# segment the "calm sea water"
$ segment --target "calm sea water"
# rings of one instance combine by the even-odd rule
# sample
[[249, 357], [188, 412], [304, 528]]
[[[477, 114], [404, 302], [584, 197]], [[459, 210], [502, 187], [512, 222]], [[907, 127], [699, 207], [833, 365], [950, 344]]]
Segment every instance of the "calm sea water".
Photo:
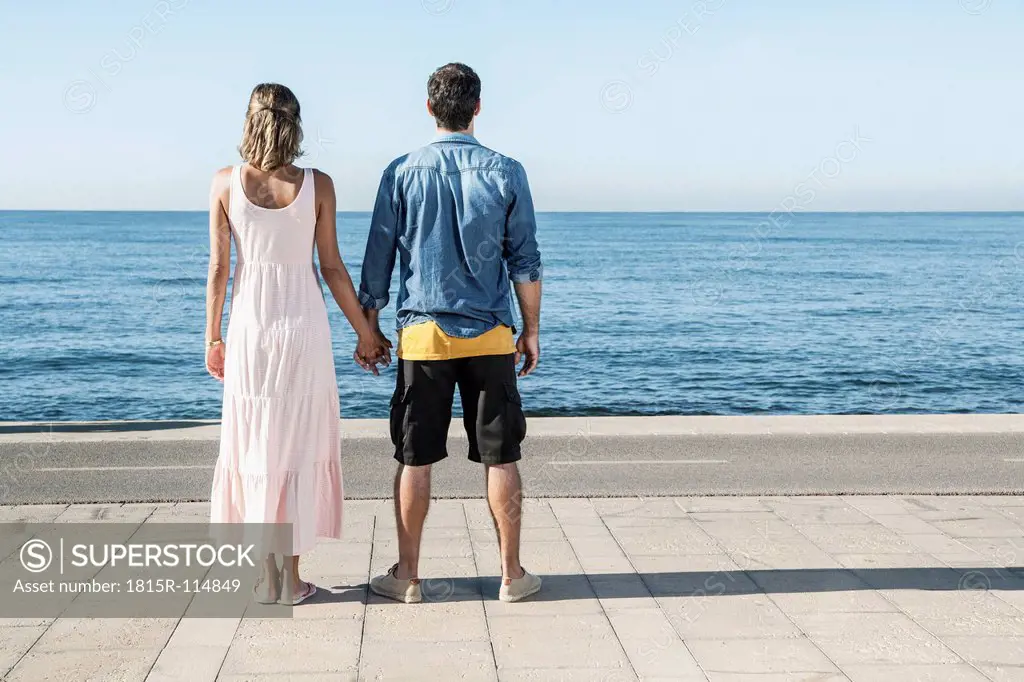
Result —
[[[803, 214], [782, 226], [771, 226], [758, 214], [542, 214], [538, 221], [546, 272], [539, 373], [521, 382], [528, 412], [543, 415], [1021, 412], [1024, 404], [1024, 214]], [[204, 213], [0, 212], [0, 334], [0, 420], [66, 420], [219, 418], [221, 387], [204, 370], [203, 346], [205, 280], [208, 252]], [[350, 360], [355, 338], [333, 301], [330, 306], [343, 416], [384, 417], [393, 383], [393, 367], [378, 379], [361, 372]], [[357, 281], [369, 215], [340, 215], [341, 251]], [[383, 324], [393, 330], [393, 312]]]

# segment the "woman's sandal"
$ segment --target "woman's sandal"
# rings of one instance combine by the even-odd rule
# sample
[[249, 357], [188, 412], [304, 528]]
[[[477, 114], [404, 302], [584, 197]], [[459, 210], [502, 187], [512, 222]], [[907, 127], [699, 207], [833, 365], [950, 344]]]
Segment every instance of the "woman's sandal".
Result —
[[283, 591], [280, 599], [276, 603], [289, 606], [296, 606], [304, 602], [314, 596], [317, 592], [317, 588], [313, 583], [302, 581], [302, 584], [304, 588], [302, 592], [292, 597], [291, 601], [286, 600]]

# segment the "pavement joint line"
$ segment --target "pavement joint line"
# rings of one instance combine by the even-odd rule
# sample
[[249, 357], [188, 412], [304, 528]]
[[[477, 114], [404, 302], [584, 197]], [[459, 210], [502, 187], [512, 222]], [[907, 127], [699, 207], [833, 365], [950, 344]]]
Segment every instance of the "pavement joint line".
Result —
[[175, 632], [184, 618], [184, 614], [177, 619], [174, 627], [169, 630], [166, 638], [162, 643], [159, 650], [150, 663], [142, 680], [148, 680], [152, 674], [160, 659], [166, 650]]
[[169, 470], [212, 470], [216, 467], [212, 465], [157, 465], [155, 466], [110, 466], [88, 467], [50, 467], [34, 469], [32, 471], [49, 473], [62, 472], [80, 472], [103, 471], [146, 471]]
[[[480, 571], [476, 556], [477, 548], [472, 539], [472, 529], [469, 520], [468, 511], [463, 501], [462, 508], [467, 532], [470, 537], [470, 556], [473, 561], [477, 584], [481, 586], [480, 593], [480, 605], [483, 612], [483, 618], [490, 648], [496, 679], [500, 680], [501, 677], [494, 648], [494, 641], [490, 629], [490, 617], [487, 612], [484, 593], [482, 588]], [[519, 512], [521, 521], [523, 514], [523, 498], [520, 491], [519, 501], [520, 505]], [[500, 541], [499, 543], [499, 553], [500, 551]]]
[[[565, 532], [561, 521], [551, 508], [549, 501], [547, 504], [563, 537], [568, 545], [580, 569], [596, 599], [601, 610], [601, 614], [605, 619], [614, 636], [627, 663], [634, 676], [639, 680], [640, 676], [633, 662], [623, 644], [620, 636], [609, 616], [603, 602], [598, 596], [591, 579], [591, 574], [584, 569], [578, 553], [571, 540]], [[600, 511], [594, 506], [593, 499], [587, 500], [604, 527], [611, 534], [601, 515]], [[620, 546], [620, 550], [629, 562], [628, 556]], [[612, 536], [617, 545], [617, 540]]]
[[365, 640], [365, 633], [368, 607], [371, 593], [369, 586], [369, 582], [372, 577], [376, 525], [377, 515], [375, 511], [372, 517], [370, 536], [370, 550], [367, 569], [367, 579], [363, 602], [363, 611], [356, 667], [356, 681], [359, 682], [362, 676], [362, 670], [361, 665], [363, 644]]
[[579, 465], [621, 465], [654, 464], [693, 464], [697, 465], [706, 464], [730, 464], [730, 460], [702, 459], [682, 459], [678, 460], [574, 460], [561, 460], [544, 462], [544, 466]]
[[224, 650], [223, 655], [218, 665], [214, 680], [220, 679], [225, 664], [239, 627], [241, 624], [241, 619], [239, 619], [231, 638]]
[[3, 679], [7, 679], [8, 676], [14, 672], [17, 667], [29, 654], [50, 629], [57, 619], [53, 619], [33, 641], [31, 645], [27, 648], [24, 651], [11, 665]]

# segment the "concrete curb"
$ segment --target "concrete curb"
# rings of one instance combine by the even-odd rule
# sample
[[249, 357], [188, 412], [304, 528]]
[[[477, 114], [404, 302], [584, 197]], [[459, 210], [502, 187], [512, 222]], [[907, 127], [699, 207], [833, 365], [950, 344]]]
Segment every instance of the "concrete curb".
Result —
[[[851, 434], [911, 434], [1024, 433], [1024, 414], [954, 414], [950, 415], [825, 415], [593, 417], [529, 417], [530, 438], [558, 437], [714, 435]], [[41, 440], [56, 442], [141, 440], [218, 440], [220, 422], [211, 420], [168, 420], [162, 421], [37, 422], [0, 422], [0, 442], [31, 442]], [[389, 438], [387, 419], [341, 419], [343, 438]], [[453, 418], [450, 437], [465, 438], [465, 433], [460, 420]]]

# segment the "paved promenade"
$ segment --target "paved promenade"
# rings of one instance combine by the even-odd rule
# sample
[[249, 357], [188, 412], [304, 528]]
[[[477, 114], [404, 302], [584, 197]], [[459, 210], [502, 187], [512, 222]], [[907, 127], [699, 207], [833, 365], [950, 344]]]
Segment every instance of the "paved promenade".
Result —
[[[524, 565], [545, 577], [545, 590], [534, 600], [514, 605], [497, 602], [498, 551], [483, 500], [438, 500], [430, 511], [421, 573], [428, 602], [404, 606], [367, 595], [367, 576], [385, 570], [396, 557], [390, 501], [351, 501], [346, 504], [346, 540], [322, 544], [305, 564], [307, 577], [329, 590], [313, 602], [296, 608], [293, 620], [29, 620], [0, 622], [0, 674], [13, 682], [116, 680], [200, 682], [207, 680], [463, 680], [616, 682], [639, 679], [731, 682], [834, 681], [954, 682], [1024, 680], [1024, 568], [1024, 508], [1024, 497], [826, 496], [802, 497], [553, 498], [528, 500], [525, 511]], [[0, 520], [157, 522], [204, 520], [206, 503], [0, 507]]]

